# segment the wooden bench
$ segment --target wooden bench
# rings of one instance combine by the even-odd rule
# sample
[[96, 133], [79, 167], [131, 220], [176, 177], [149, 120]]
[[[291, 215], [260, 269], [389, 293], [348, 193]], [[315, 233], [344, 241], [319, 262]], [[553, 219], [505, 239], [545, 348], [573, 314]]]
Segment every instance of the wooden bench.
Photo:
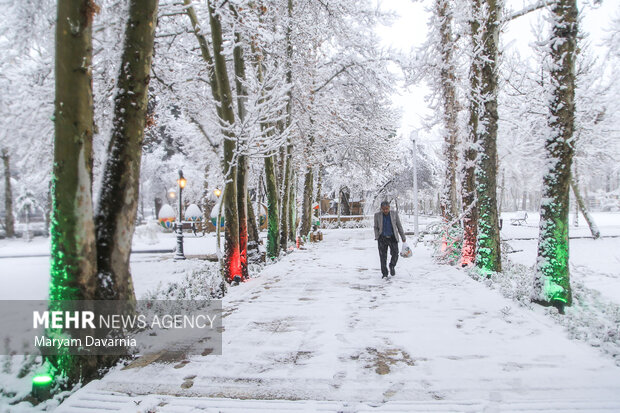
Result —
[[520, 225], [518, 226], [528, 223], [526, 222], [528, 215], [526, 211], [518, 211], [515, 215], [514, 217], [510, 218], [510, 221], [511, 225]]

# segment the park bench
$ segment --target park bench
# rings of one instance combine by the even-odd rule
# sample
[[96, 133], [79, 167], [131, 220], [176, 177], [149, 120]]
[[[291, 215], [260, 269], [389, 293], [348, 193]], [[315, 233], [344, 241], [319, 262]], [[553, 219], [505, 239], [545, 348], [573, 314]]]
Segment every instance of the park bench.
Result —
[[518, 211], [515, 215], [514, 217], [510, 218], [510, 221], [511, 225], [522, 225], [528, 223], [526, 222], [528, 215], [526, 211]]

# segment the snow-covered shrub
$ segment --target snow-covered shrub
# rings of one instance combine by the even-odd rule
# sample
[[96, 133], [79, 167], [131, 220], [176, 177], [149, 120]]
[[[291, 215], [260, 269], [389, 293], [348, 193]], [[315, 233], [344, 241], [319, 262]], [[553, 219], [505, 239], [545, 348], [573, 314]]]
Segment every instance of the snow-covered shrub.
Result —
[[149, 245], [157, 244], [158, 240], [158, 234], [164, 232], [162, 227], [161, 227], [156, 220], [152, 220], [143, 225], [136, 226], [134, 234], [134, 238], [139, 240]]
[[201, 300], [220, 299], [225, 295], [226, 291], [225, 283], [222, 278], [217, 263], [205, 262], [201, 262], [199, 267], [186, 270], [184, 277], [180, 282], [172, 282], [166, 285], [161, 284], [154, 290], [147, 292], [142, 299], [149, 300]]
[[426, 245], [431, 245], [434, 251], [433, 256], [437, 262], [453, 265], [457, 264], [460, 258], [460, 254], [462, 246], [463, 234], [463, 229], [459, 226], [447, 228], [441, 221], [427, 225], [426, 230], [421, 234], [421, 238], [424, 239]]

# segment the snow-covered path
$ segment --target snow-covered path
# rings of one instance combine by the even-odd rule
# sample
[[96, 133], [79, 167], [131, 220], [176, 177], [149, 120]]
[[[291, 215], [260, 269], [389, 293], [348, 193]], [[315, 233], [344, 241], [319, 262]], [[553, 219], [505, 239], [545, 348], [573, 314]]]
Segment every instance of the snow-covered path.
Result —
[[194, 356], [167, 364], [152, 363], [142, 367], [114, 370], [101, 380], [92, 382], [69, 398], [57, 411], [74, 412], [113, 410], [136, 412], [240, 411], [262, 410], [269, 411], [504, 411], [620, 411], [620, 368], [596, 349], [568, 339], [563, 329], [542, 313], [523, 308], [468, 277], [463, 271], [433, 263], [430, 250], [419, 244], [412, 258], [399, 260], [396, 277], [388, 281], [381, 279], [376, 244], [369, 229], [328, 231], [323, 242], [294, 253], [268, 268], [258, 277], [232, 289], [224, 301], [224, 324], [223, 356]]

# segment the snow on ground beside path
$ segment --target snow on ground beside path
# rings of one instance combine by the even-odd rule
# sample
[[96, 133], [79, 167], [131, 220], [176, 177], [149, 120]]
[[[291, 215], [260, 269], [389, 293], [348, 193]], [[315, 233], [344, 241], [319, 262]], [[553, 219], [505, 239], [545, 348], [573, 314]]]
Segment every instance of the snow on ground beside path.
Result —
[[[244, 411], [255, 409], [299, 411], [332, 410], [359, 411], [375, 406], [392, 411], [428, 411], [432, 408], [441, 411], [505, 411], [538, 408], [549, 411], [568, 411], [582, 409], [589, 411], [620, 410], [620, 370], [613, 361], [585, 343], [568, 339], [565, 330], [538, 308], [532, 312], [468, 277], [465, 271], [433, 263], [430, 249], [419, 244], [412, 258], [399, 260], [396, 277], [387, 281], [381, 279], [376, 244], [369, 229], [327, 231], [323, 242], [292, 254], [264, 270], [261, 275], [231, 290], [224, 300], [224, 353], [220, 356], [194, 356], [168, 364], [153, 363], [141, 368], [117, 369], [75, 393], [57, 410], [63, 412], [98, 411], [103, 408], [120, 411], [182, 412], [213, 408], [219, 411]], [[274, 402], [270, 399], [312, 400], [316, 402]]]

